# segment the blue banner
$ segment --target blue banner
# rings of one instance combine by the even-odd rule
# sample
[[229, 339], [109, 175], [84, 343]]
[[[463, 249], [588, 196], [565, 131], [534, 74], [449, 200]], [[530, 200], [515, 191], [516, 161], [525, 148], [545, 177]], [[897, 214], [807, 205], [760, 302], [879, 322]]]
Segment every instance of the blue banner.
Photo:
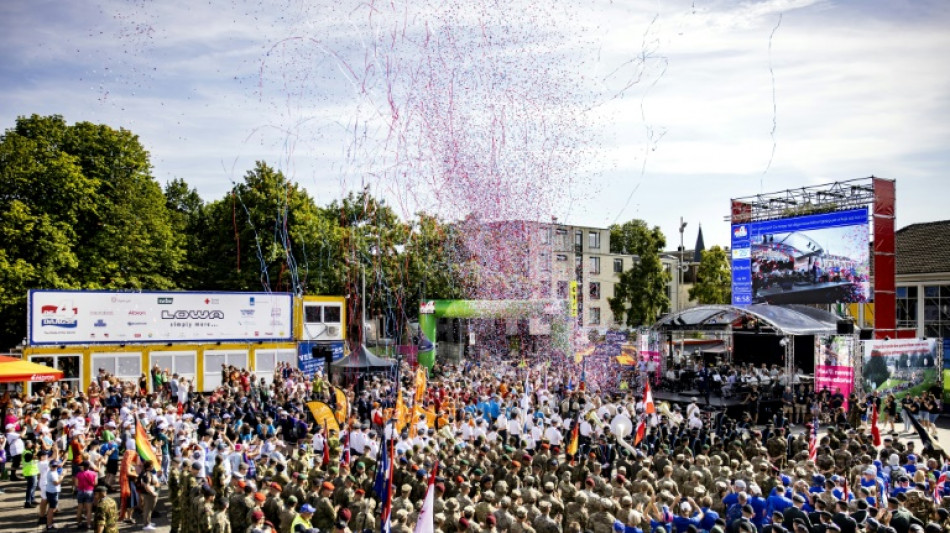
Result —
[[312, 377], [318, 370], [322, 370], [325, 362], [322, 357], [313, 357], [313, 349], [318, 346], [329, 346], [333, 352], [332, 360], [336, 361], [343, 358], [344, 354], [344, 341], [335, 341], [333, 342], [302, 342], [298, 343], [298, 368], [308, 377]]

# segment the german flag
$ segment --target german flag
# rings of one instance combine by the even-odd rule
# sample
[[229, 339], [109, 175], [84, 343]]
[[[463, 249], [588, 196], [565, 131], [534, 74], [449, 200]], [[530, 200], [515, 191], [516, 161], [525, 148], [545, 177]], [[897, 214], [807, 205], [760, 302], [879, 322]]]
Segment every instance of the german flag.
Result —
[[575, 459], [578, 452], [579, 446], [579, 419], [575, 419], [573, 427], [571, 431], [571, 436], [566, 451], [566, 453], [572, 457], [572, 464]]

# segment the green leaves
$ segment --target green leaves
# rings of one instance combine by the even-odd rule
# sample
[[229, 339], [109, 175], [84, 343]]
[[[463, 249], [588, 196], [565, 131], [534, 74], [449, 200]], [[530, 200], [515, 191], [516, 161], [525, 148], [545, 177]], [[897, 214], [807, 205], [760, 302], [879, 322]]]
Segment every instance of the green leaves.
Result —
[[25, 331], [27, 289], [35, 288], [139, 288], [164, 289], [177, 287], [175, 276], [181, 265], [183, 251], [171, 227], [171, 219], [162, 191], [150, 174], [148, 155], [135, 135], [125, 130], [115, 130], [107, 126], [84, 123], [69, 126], [61, 116], [20, 117], [14, 127], [0, 136], [0, 237], [3, 243], [0, 259], [0, 342], [9, 346], [20, 341]]
[[714, 246], [708, 250], [703, 251], [697, 274], [697, 282], [689, 291], [689, 298], [701, 304], [728, 304], [731, 300], [731, 272], [729, 260], [725, 250], [718, 246]]
[[663, 267], [660, 257], [660, 253], [666, 245], [665, 237], [659, 227], [650, 228], [645, 221], [636, 219], [620, 225], [611, 225], [611, 252], [633, 254], [636, 258], [631, 268], [620, 275], [620, 280], [614, 288], [614, 297], [607, 300], [615, 317], [622, 317], [626, 326], [633, 327], [651, 323], [663, 312], [669, 308], [670, 302], [666, 292], [671, 276]]

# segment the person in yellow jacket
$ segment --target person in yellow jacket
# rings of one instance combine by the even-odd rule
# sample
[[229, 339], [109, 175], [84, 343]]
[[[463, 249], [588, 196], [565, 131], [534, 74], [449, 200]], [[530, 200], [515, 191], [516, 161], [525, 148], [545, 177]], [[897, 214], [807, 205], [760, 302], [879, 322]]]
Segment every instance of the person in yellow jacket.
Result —
[[23, 459], [21, 463], [22, 470], [22, 474], [26, 482], [25, 501], [24, 508], [30, 508], [36, 507], [35, 496], [35, 492], [38, 484], [39, 468], [38, 461], [32, 450], [28, 449], [23, 455]]
[[304, 502], [299, 512], [292, 522], [290, 529], [291, 533], [309, 533], [312, 528], [311, 520], [315, 511], [315, 508]]

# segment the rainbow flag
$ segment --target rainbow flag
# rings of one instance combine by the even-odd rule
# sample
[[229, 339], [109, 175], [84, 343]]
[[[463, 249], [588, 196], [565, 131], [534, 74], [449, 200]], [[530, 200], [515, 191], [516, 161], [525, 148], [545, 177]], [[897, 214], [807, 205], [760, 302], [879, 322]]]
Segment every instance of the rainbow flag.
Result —
[[156, 467], [161, 466], [143, 426], [136, 420], [135, 443], [136, 449], [143, 462], [150, 462]]

